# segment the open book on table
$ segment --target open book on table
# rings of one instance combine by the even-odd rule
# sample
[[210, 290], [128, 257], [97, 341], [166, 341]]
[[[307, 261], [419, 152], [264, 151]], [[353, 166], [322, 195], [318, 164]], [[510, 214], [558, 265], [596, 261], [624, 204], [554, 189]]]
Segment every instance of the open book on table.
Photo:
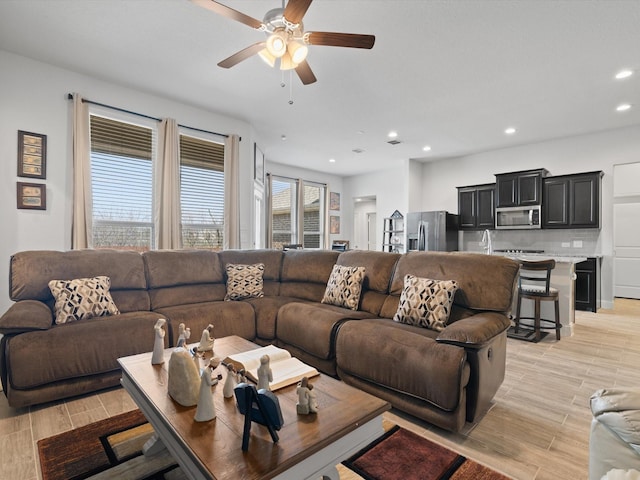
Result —
[[246, 377], [257, 384], [258, 378], [257, 370], [260, 365], [260, 358], [264, 355], [268, 355], [270, 359], [269, 365], [272, 371], [273, 381], [269, 383], [272, 391], [298, 382], [304, 377], [312, 377], [320, 373], [313, 367], [304, 363], [291, 355], [288, 351], [271, 345], [268, 346], [228, 356], [223, 361], [224, 365], [232, 364], [237, 371], [244, 369]]

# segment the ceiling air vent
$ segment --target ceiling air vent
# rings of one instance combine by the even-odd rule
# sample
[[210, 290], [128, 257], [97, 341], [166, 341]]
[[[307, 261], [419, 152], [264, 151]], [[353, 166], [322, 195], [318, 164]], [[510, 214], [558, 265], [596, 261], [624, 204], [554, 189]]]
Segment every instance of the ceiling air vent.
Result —
[[364, 150], [360, 148], [356, 148], [352, 150], [353, 153], [360, 154], [364, 152]]
[[396, 139], [391, 139], [393, 140], [389, 140], [387, 143], [394, 146], [399, 144], [402, 143], [401, 141]]

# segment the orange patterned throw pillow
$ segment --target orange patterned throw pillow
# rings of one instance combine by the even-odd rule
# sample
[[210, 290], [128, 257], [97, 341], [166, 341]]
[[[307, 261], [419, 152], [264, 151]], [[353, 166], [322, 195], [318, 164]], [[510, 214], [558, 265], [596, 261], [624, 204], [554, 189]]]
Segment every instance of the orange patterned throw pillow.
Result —
[[394, 321], [439, 331], [443, 330], [448, 322], [455, 293], [459, 287], [455, 280], [437, 280], [422, 278], [407, 274], [404, 279], [404, 286], [397, 311], [393, 318]]
[[226, 264], [227, 282], [225, 300], [241, 300], [247, 298], [264, 297], [263, 286], [264, 263], [250, 265], [236, 264]]
[[330, 304], [348, 308], [354, 311], [358, 309], [363, 280], [365, 275], [365, 267], [350, 267], [338, 265], [334, 265], [321, 303]]
[[55, 323], [60, 324], [95, 317], [118, 314], [120, 313], [110, 294], [110, 278], [106, 276], [99, 276], [91, 278], [84, 278], [69, 280], [51, 280], [48, 285], [55, 299], [54, 309], [56, 316]]

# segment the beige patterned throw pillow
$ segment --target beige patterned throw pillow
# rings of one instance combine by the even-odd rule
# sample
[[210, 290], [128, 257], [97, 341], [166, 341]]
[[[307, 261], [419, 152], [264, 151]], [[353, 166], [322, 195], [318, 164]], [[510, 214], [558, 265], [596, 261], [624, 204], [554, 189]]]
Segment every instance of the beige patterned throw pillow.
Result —
[[365, 267], [350, 267], [338, 265], [334, 265], [332, 272], [328, 281], [326, 289], [321, 303], [330, 304], [348, 308], [352, 310], [357, 310], [359, 303], [365, 271]]
[[444, 329], [448, 321], [454, 296], [458, 286], [457, 282], [453, 280], [435, 280], [417, 277], [413, 275], [407, 274], [404, 279], [404, 286], [397, 311], [393, 318], [394, 321], [440, 331]]
[[119, 314], [120, 313], [109, 292], [111, 283], [108, 276], [98, 276], [91, 278], [84, 278], [69, 280], [51, 280], [48, 285], [55, 299], [54, 309], [56, 316], [56, 323], [61, 324], [88, 318]]
[[247, 298], [264, 297], [263, 286], [264, 263], [250, 265], [236, 264], [226, 264], [227, 282], [225, 300], [239, 300]]

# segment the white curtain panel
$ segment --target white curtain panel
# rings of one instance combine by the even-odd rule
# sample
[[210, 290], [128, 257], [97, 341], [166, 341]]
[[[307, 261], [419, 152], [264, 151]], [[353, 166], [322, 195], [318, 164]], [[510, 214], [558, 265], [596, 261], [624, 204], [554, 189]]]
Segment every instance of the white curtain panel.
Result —
[[330, 187], [328, 183], [324, 190], [324, 219], [323, 244], [320, 248], [328, 249], [332, 248], [330, 241], [329, 213], [330, 209]]
[[[304, 182], [300, 177], [296, 181], [297, 188], [296, 189], [296, 208], [297, 218], [295, 219], [296, 223], [297, 236], [297, 240], [295, 243], [302, 245], [304, 248], [304, 213], [305, 203], [304, 201], [305, 197], [304, 192], [305, 194]], [[292, 217], [292, 223], [294, 220]]]
[[239, 139], [238, 135], [232, 134], [227, 137], [225, 141], [224, 160], [225, 203], [224, 214], [224, 249], [236, 249], [240, 248], [239, 194]]
[[92, 235], [92, 203], [91, 180], [90, 151], [90, 122], [88, 108], [79, 94], [73, 93], [73, 100], [73, 204], [72, 227], [72, 249], [80, 249], [92, 247], [93, 240]]
[[266, 176], [266, 209], [265, 209], [267, 217], [266, 218], [266, 248], [273, 248], [273, 214], [272, 210], [273, 206], [272, 197], [272, 177], [270, 173], [267, 173]]
[[180, 168], [179, 135], [178, 126], [176, 120], [167, 118], [162, 120], [159, 127], [159, 134], [157, 168], [154, 211], [155, 237], [155, 244], [157, 249], [180, 249], [182, 245], [180, 200]]

